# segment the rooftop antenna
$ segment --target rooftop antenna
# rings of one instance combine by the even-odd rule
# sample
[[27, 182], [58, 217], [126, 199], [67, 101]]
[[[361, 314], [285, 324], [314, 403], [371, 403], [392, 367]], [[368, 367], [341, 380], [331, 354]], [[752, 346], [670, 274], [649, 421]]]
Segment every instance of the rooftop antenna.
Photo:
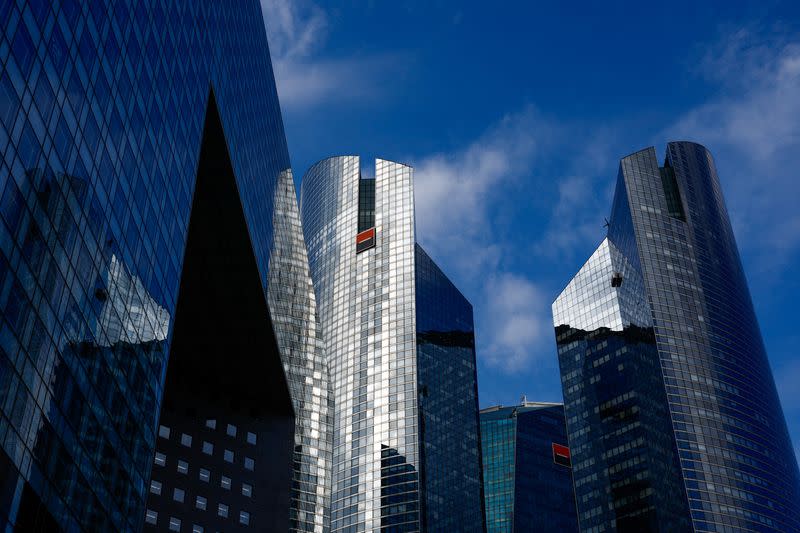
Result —
[[526, 394], [522, 394], [520, 398], [520, 402], [523, 406], [526, 402], [527, 404], [527, 399]]

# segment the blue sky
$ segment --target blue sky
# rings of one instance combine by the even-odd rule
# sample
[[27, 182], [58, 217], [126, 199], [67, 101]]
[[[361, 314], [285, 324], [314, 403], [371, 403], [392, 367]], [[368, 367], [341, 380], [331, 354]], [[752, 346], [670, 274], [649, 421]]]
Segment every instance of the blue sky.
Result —
[[796, 451], [800, 449], [800, 334], [798, 324], [800, 231], [800, 2], [751, 2], [589, 3], [585, 6], [561, 2], [480, 3], [448, 2], [343, 2], [332, 5], [308, 1], [262, 0], [293, 167], [297, 182], [312, 163], [333, 154], [361, 154], [368, 168], [376, 155], [415, 166], [418, 239], [473, 304], [475, 313], [481, 405], [513, 404], [525, 393], [531, 401], [562, 399], [549, 305], [602, 239], [620, 158], [643, 147], [654, 145], [662, 158], [666, 141], [688, 139], [703, 143], [714, 153], [755, 304]]

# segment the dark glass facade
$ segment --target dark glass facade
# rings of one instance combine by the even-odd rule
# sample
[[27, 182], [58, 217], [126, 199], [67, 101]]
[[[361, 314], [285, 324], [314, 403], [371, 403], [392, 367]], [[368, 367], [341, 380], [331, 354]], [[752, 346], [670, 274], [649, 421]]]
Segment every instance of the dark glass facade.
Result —
[[426, 531], [478, 531], [483, 520], [480, 443], [478, 420], [477, 374], [472, 306], [418, 243], [415, 247], [415, 270], [418, 380], [423, 491], [423, 525], [430, 524]]
[[286, 512], [289, 494], [287, 490], [290, 475], [288, 455], [284, 455], [287, 462], [278, 465], [269, 455], [275, 451], [275, 443], [263, 443], [263, 437], [274, 439], [277, 434], [291, 447], [291, 433], [273, 423], [267, 426], [239, 413], [225, 412], [226, 419], [206, 419], [204, 423], [191, 422], [178, 410], [169, 409], [162, 416], [146, 510], [144, 531], [185, 531], [195, 533], [222, 531], [284, 531], [288, 529], [288, 516]]
[[481, 410], [480, 417], [483, 463], [486, 524], [488, 533], [559, 532], [572, 532], [578, 530], [571, 470], [569, 466], [555, 462], [554, 449], [567, 444], [563, 405], [525, 402], [521, 405], [510, 407], [492, 407]]
[[682, 486], [652, 325], [648, 312], [642, 277], [636, 268], [610, 240], [606, 238], [552, 306], [559, 325], [556, 330], [566, 416], [572, 459], [575, 494], [582, 531], [685, 531], [689, 529], [688, 511]]
[[[314, 165], [303, 178], [301, 214], [328, 356], [334, 400], [334, 434], [331, 501], [331, 531], [483, 531], [476, 369], [471, 306], [415, 241], [413, 168], [378, 158], [374, 180], [361, 179], [360, 160], [356, 155], [328, 158]], [[359, 247], [362, 230], [373, 230], [370, 247]]]
[[[198, 360], [220, 359], [214, 381], [201, 372], [184, 381], [218, 396], [205, 406], [176, 403], [181, 420], [170, 422], [174, 430], [199, 440], [206, 409], [224, 408], [223, 392], [262, 374], [261, 388], [270, 383], [274, 405], [259, 412], [239, 409], [216, 417], [221, 421], [247, 415], [237, 425], [277, 424], [275, 443], [259, 438], [256, 468], [281, 464], [291, 469], [292, 435], [305, 446], [317, 447], [315, 440], [294, 434], [294, 416], [305, 397], [289, 397], [307, 377], [287, 370], [307, 349], [300, 339], [314, 338], [313, 293], [290, 264], [275, 260], [278, 206], [285, 193], [277, 184], [289, 161], [260, 6], [257, 2], [57, 1], [1, 2], [0, 16], [0, 280], [0, 522], [25, 530], [137, 531], [143, 524], [161, 406], [177, 337], [189, 338], [191, 307], [206, 327], [202, 334], [215, 341], [199, 348]], [[199, 243], [210, 227], [209, 218], [222, 221], [216, 233], [235, 227], [227, 245], [238, 245], [235, 263], [247, 266], [241, 280], [225, 279], [225, 266], [216, 269], [205, 289], [222, 293], [221, 285], [230, 285], [230, 296], [203, 299], [190, 271], [214, 253], [186, 251], [191, 226], [200, 226]], [[221, 170], [236, 200], [222, 203], [213, 218], [191, 210], [201, 174]], [[237, 331], [237, 326], [223, 314], [259, 325], [265, 333], [250, 346], [262, 346], [261, 356], [236, 352], [243, 344], [224, 344], [214, 330]], [[281, 277], [288, 293], [306, 294], [290, 315], [274, 304], [282, 292], [268, 290], [270, 277]], [[211, 115], [217, 117], [215, 150], [225, 156], [202, 163], [204, 131]], [[302, 516], [325, 515], [321, 498], [303, 497]], [[276, 504], [289, 522], [285, 487], [275, 488]], [[327, 472], [312, 464], [295, 472]], [[307, 388], [325, 390], [326, 376]], [[209, 308], [208, 301], [224, 302], [227, 307]], [[307, 455], [295, 449], [295, 464]], [[185, 366], [190, 354], [174, 359]], [[298, 323], [306, 336], [293, 335]]]
[[[615, 468], [592, 459], [596, 442], [618, 439], [633, 451], [643, 440], [642, 431], [665, 432], [678, 458], [677, 470], [670, 467], [670, 453], [637, 474], [634, 462], [648, 461], [647, 448], [623, 466], [653, 490], [653, 512], [668, 511], [676, 520], [670, 530], [660, 518], [656, 520], [664, 530], [725, 531], [800, 531], [800, 477], [711, 154], [703, 146], [688, 142], [668, 143], [664, 166], [659, 166], [653, 147], [622, 159], [607, 240], [600, 246], [610, 250], [609, 258], [587, 263], [553, 305], [577, 494], [579, 490], [578, 463], [585, 459], [587, 484], [597, 484], [601, 499], [586, 505], [578, 498], [579, 520], [595, 531], [627, 529], [621, 519], [629, 508], [607, 498], [613, 493]], [[599, 409], [621, 406], [643, 421], [625, 436], [597, 414]], [[678, 506], [658, 502], [657, 489], [673, 491], [672, 485], [681, 487], [685, 519], [679, 521]], [[597, 371], [602, 364], [620, 364], [620, 373]], [[625, 308], [641, 308], [645, 313], [625, 318]], [[596, 519], [594, 508], [610, 508], [607, 517]], [[624, 269], [621, 284], [612, 289], [612, 277]], [[654, 440], [645, 448], [666, 447], [664, 438]], [[649, 498], [641, 491], [638, 506], [647, 507]], [[579, 447], [587, 432], [592, 435], [585, 450]], [[602, 335], [609, 337], [609, 345], [595, 346]], [[613, 380], [611, 373], [623, 382], [603, 385]], [[626, 381], [627, 372], [640, 375]], [[618, 397], [617, 405], [603, 404]], [[624, 289], [633, 281], [635, 291]], [[641, 383], [653, 385], [642, 391]]]
[[358, 218], [358, 232], [360, 233], [375, 226], [375, 179], [363, 178], [359, 180], [359, 195]]

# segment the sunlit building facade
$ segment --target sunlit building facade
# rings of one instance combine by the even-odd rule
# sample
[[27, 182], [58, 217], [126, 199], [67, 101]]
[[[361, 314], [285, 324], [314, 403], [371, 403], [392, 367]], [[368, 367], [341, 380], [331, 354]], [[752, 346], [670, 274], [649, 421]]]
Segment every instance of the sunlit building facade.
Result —
[[480, 410], [486, 524], [488, 533], [578, 532], [571, 471], [570, 456], [567, 440], [563, 404], [530, 402], [524, 400], [519, 406], [495, 406]]
[[[259, 2], [84, 2], [61, 0], [57, 2], [3, 2], [0, 8], [0, 317], [0, 525], [20, 531], [136, 531], [148, 524], [165, 530], [181, 519], [181, 531], [191, 531], [189, 487], [169, 486], [171, 499], [181, 488], [186, 506], [155, 516], [145, 513], [152, 469], [187, 467], [186, 481], [199, 475], [204, 440], [211, 441], [207, 420], [219, 421], [217, 488], [227, 465], [224, 449], [232, 450], [235, 481], [253, 486], [248, 504], [232, 500], [224, 529], [327, 531], [327, 482], [330, 452], [327, 378], [297, 209], [294, 205], [288, 155]], [[235, 444], [226, 444], [228, 423], [238, 428]], [[173, 446], [161, 467], [155, 448]]]
[[689, 142], [668, 143], [664, 165], [659, 165], [653, 147], [633, 154], [621, 161], [607, 237], [555, 301], [553, 307], [580, 528], [584, 531], [800, 531], [800, 476], [731, 227], [712, 156], [703, 146]]
[[301, 213], [328, 360], [334, 403], [331, 521], [331, 531], [483, 531], [483, 521], [475, 355], [471, 305], [416, 242], [412, 167], [378, 158], [373, 179], [361, 179], [359, 156], [340, 156], [319, 161], [307, 173], [302, 180]]

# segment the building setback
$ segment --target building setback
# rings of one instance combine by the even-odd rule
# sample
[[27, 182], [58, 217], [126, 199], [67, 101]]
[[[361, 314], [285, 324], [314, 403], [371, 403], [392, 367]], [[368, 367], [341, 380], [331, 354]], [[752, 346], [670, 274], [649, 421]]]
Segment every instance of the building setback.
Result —
[[496, 406], [481, 410], [480, 415], [486, 521], [488, 533], [563, 532], [577, 532], [577, 522], [563, 405], [523, 401], [521, 405], [508, 407]]
[[484, 531], [472, 307], [418, 244], [415, 235], [412, 169], [406, 165], [377, 159], [374, 179], [361, 179], [358, 156], [342, 156], [322, 160], [309, 170], [302, 181], [301, 214], [327, 352], [335, 408], [331, 503], [331, 531], [384, 530], [396, 531]]
[[[175, 511], [146, 515], [162, 530], [181, 519], [181, 530], [189, 530], [198, 492], [188, 482], [200, 483], [204, 441], [214, 444], [212, 490], [207, 499], [220, 528], [323, 531], [326, 526], [327, 482], [330, 452], [327, 382], [296, 205], [286, 204], [293, 194], [286, 145], [260, 6], [255, 0], [230, 4], [186, 1], [184, 2], [5, 2], [0, 10], [3, 44], [0, 48], [0, 218], [0, 524], [23, 531], [138, 531], [144, 526], [151, 469], [169, 471], [187, 487], [163, 479], [161, 491]], [[217, 511], [227, 489], [219, 483], [230, 466], [232, 485], [227, 518]], [[156, 443], [166, 450], [163, 465], [153, 465]]]
[[580, 526], [583, 531], [800, 531], [800, 476], [711, 155], [703, 146], [689, 142], [669, 142], [664, 165], [659, 166], [653, 147], [633, 154], [621, 161], [607, 237], [555, 301], [553, 308]]

